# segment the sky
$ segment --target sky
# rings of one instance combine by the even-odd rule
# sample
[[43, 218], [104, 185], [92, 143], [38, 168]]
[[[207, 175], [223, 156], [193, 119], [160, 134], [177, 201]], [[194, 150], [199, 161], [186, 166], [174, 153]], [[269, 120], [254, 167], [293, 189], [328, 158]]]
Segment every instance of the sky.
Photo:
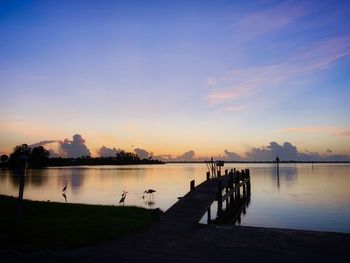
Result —
[[[221, 156], [241, 158], [254, 158], [273, 149], [288, 149], [302, 159], [310, 156], [329, 157], [337, 154], [350, 159], [350, 1], [101, 1], [0, 1], [0, 153], [10, 153], [14, 146], [23, 143], [36, 146], [40, 142], [57, 154], [68, 156], [73, 146], [78, 145], [81, 152], [95, 156], [120, 149], [172, 158], [198, 158], [212, 156]], [[263, 158], [274, 158], [269, 152]]]

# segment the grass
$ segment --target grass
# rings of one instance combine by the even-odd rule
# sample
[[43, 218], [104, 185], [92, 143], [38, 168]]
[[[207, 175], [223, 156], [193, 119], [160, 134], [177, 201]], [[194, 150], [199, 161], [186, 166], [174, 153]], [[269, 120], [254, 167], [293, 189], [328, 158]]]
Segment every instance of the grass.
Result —
[[23, 200], [23, 214], [22, 218], [19, 222], [16, 215], [17, 203], [17, 198], [0, 196], [0, 245], [3, 247], [10, 247], [35, 249], [39, 249], [63, 247], [71, 247], [106, 242], [117, 238], [121, 236], [147, 228], [152, 223], [154, 216], [151, 210], [135, 207], [120, 207], [95, 205], [69, 204], [49, 202], [44, 202]]

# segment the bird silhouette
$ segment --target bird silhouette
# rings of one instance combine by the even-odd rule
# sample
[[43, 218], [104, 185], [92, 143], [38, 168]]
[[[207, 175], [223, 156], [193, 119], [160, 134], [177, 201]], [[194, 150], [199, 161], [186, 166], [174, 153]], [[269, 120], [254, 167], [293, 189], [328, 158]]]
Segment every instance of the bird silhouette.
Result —
[[62, 192], [65, 192], [67, 188], [67, 180], [64, 187], [62, 190]]
[[62, 193], [62, 196], [64, 197], [66, 204], [67, 202], [67, 198], [65, 193]]
[[148, 195], [153, 196], [153, 193], [156, 192], [156, 191], [152, 189], [147, 189], [149, 190], [145, 190], [143, 194], [143, 199], [145, 194], [150, 194]]
[[119, 203], [123, 203], [124, 206], [124, 202], [126, 197], [127, 191], [122, 190], [124, 191], [123, 192], [121, 196], [121, 198], [119, 202]]

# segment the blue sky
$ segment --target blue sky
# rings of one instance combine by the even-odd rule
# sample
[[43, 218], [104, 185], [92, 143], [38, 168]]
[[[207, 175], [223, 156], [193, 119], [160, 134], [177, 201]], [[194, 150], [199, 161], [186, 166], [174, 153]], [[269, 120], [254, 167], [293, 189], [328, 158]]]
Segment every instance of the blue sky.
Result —
[[350, 3], [346, 1], [110, 1], [0, 1], [0, 110], [0, 152], [7, 152], [17, 144], [25, 142], [30, 144], [45, 140], [62, 140], [81, 133], [93, 154], [103, 145], [130, 150], [132, 145], [160, 154], [180, 154], [192, 149], [199, 155], [221, 154], [225, 149], [242, 154], [253, 147], [261, 147], [273, 141], [293, 143], [298, 149], [322, 153], [328, 149], [341, 154], [350, 154], [349, 90], [350, 76]]

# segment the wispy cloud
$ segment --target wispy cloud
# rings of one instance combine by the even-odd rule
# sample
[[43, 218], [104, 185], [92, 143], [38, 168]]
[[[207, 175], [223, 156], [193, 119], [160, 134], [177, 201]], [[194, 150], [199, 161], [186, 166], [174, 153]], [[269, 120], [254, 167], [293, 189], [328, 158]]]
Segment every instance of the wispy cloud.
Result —
[[346, 130], [342, 131], [338, 134], [344, 136], [349, 136], [350, 138], [350, 130]]
[[240, 20], [233, 24], [233, 28], [236, 40], [241, 41], [247, 41], [252, 40], [258, 37], [282, 28], [286, 26], [304, 14], [304, 6], [299, 4], [299, 5], [287, 3], [283, 3], [268, 9], [252, 13], [246, 16]]
[[311, 126], [307, 127], [293, 127], [282, 129], [281, 128], [280, 132], [285, 133], [313, 133], [311, 134], [320, 133], [325, 133], [334, 135], [345, 136], [350, 136], [350, 130], [342, 128], [336, 127], [326, 127], [314, 126]]
[[245, 106], [234, 106], [230, 105], [232, 106], [227, 106], [222, 109], [222, 111], [236, 112], [245, 110], [247, 107]]
[[253, 85], [249, 83], [245, 83], [245, 84], [229, 87], [219, 91], [215, 91], [210, 94], [209, 94], [208, 98], [210, 106], [211, 106], [224, 101], [230, 101], [253, 94], [255, 91], [255, 85]]
[[261, 67], [253, 67], [233, 70], [217, 78], [213, 78], [208, 81], [214, 87], [207, 98], [210, 106], [212, 106], [219, 103], [233, 101], [246, 96], [255, 94], [259, 90], [263, 88], [275, 86], [275, 85], [291, 79], [295, 79], [303, 76], [318, 72], [331, 67], [340, 59], [346, 56], [350, 55], [350, 36], [343, 36], [324, 41], [313, 45], [307, 49], [291, 55], [282, 63], [273, 64]]

